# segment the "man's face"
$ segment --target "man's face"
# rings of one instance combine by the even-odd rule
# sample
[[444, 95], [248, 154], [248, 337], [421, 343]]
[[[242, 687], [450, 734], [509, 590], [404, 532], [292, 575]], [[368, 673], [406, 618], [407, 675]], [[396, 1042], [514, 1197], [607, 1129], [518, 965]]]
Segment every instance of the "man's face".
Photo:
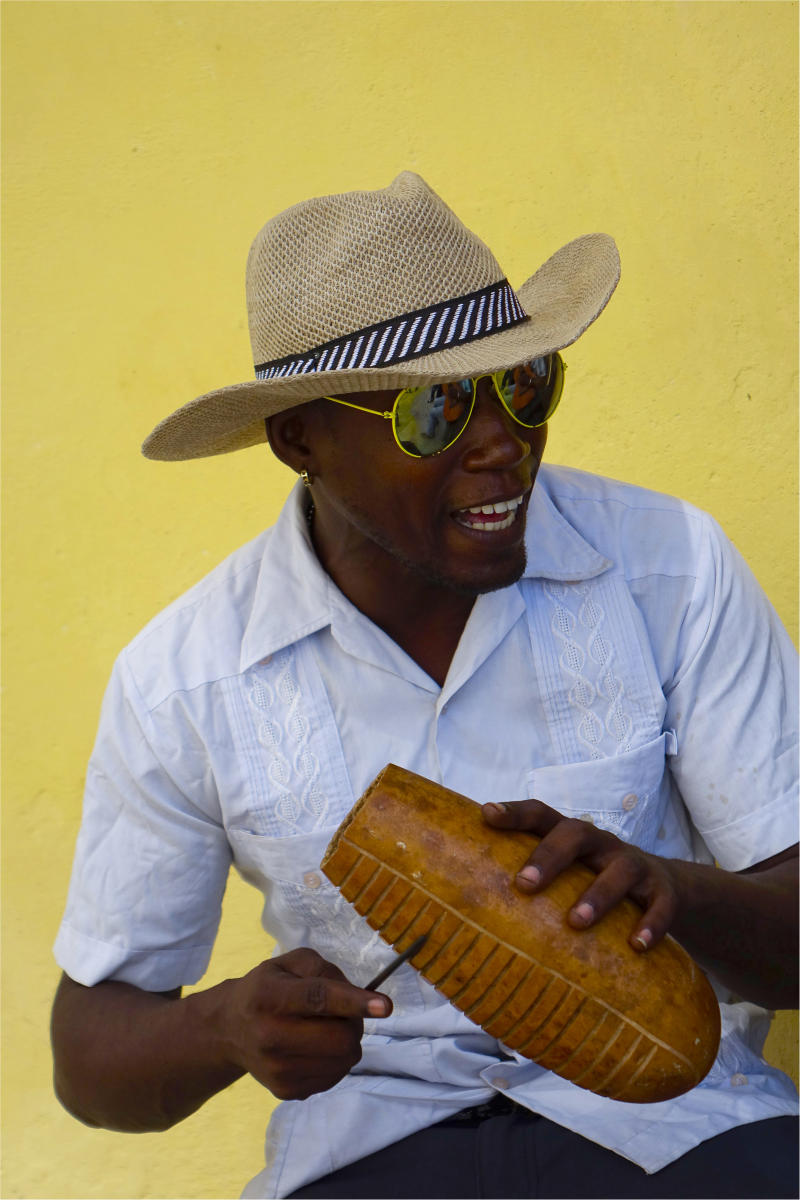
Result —
[[[440, 455], [414, 459], [397, 448], [390, 421], [323, 400], [309, 404], [308, 440], [314, 459], [315, 538], [321, 558], [347, 592], [347, 572], [382, 570], [388, 586], [396, 586], [405, 571], [434, 586], [473, 596], [509, 585], [520, 577], [525, 567], [524, 535], [527, 506], [546, 441], [546, 425], [532, 431], [516, 423], [497, 400], [490, 379], [481, 379], [471, 419], [458, 440]], [[391, 409], [397, 392], [379, 392], [342, 397], [379, 413]]]

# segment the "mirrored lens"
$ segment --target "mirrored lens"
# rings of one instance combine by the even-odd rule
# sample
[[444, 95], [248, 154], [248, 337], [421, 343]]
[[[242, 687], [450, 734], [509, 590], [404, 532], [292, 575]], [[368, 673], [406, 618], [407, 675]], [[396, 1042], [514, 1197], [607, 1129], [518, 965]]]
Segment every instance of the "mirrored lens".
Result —
[[558, 405], [563, 387], [563, 364], [558, 353], [544, 357], [539, 357], [507, 371], [495, 377], [502, 400], [513, 417], [522, 424], [531, 427], [536, 427], [548, 421]]
[[465, 427], [473, 407], [474, 390], [470, 380], [462, 380], [457, 382], [416, 389], [407, 389], [399, 396], [394, 409], [394, 425], [397, 438], [401, 446], [409, 453], [416, 456], [428, 456], [439, 453], [453, 443]]

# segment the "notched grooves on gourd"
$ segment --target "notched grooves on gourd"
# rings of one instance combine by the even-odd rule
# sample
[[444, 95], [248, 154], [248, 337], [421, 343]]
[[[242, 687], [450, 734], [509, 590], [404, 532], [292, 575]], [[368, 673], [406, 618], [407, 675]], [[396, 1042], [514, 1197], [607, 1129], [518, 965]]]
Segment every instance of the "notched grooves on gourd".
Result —
[[[413, 894], [413, 888], [409, 888], [402, 896], [399, 902], [384, 921], [380, 927], [382, 929], [389, 925], [396, 917], [402, 908]], [[395, 882], [404, 882], [397, 877]]]
[[[451, 965], [446, 967], [444, 973], [434, 979], [432, 973], [429, 976], [430, 982], [440, 989], [480, 938], [480, 931], [472, 937], [466, 948], [459, 953], [457, 958]], [[457, 939], [465, 936], [464, 928], [457, 928], [454, 932], [446, 941], [437, 954], [425, 968], [426, 972], [430, 972], [432, 966]]]
[[[444, 976], [439, 979], [437, 986], [442, 987], [449, 979], [472, 950], [480, 938], [481, 934], [477, 933], [467, 945], [456, 960], [447, 970]], [[466, 984], [472, 983], [471, 977]], [[448, 997], [452, 1001], [453, 997]]]
[[615, 1098], [619, 1093], [622, 1085], [626, 1090], [630, 1090], [641, 1073], [645, 1071], [660, 1048], [657, 1044], [653, 1044], [648, 1054], [640, 1062], [633, 1073], [625, 1083], [617, 1087], [616, 1091], [611, 1094], [610, 1098]]
[[551, 975], [546, 981], [526, 1008], [523, 1013], [509, 1028], [505, 1030], [501, 1039], [511, 1045], [509, 1039], [514, 1035], [515, 1031], [521, 1027], [531, 1012], [555, 981], [555, 977]]
[[[546, 1014], [537, 1026], [529, 1035], [524, 1042], [514, 1048], [525, 1054], [527, 1048], [540, 1033], [547, 1023], [553, 1020], [561, 1008], [573, 997], [575, 989], [569, 987], [568, 990], [558, 998], [555, 1004]], [[571, 1022], [567, 1021], [564, 1026], [560, 1027], [556, 1036], [549, 1044], [562, 1038], [564, 1031]], [[542, 1058], [541, 1051], [537, 1057]]]
[[[383, 889], [372, 901], [367, 909], [361, 914], [368, 920], [371, 913], [380, 905], [391, 890], [400, 879], [396, 874], [391, 874], [389, 881]], [[379, 929], [385, 925], [387, 921], [383, 921], [380, 926], [372, 926]], [[401, 905], [407, 898], [407, 894], [400, 901]], [[397, 912], [398, 904], [392, 912]]]
[[629, 1063], [632, 1056], [637, 1052], [644, 1035], [640, 1033], [636, 1037], [627, 1051], [623, 1054], [618, 1063], [614, 1065], [608, 1074], [593, 1085], [597, 1091], [606, 1094], [609, 1085], [614, 1077]]
[[584, 1077], [597, 1069], [599, 1064], [625, 1030], [626, 1026], [624, 1022], [619, 1020], [616, 1029], [599, 1052], [586, 1068], [577, 1075], [571, 1076], [571, 1082], [578, 1084]]
[[345, 839], [341, 839], [340, 846], [342, 847], [346, 846], [356, 851], [357, 857], [336, 885], [348, 901], [350, 898], [346, 896], [346, 888], [352, 876], [364, 858], [363, 853], [356, 848], [353, 844]]
[[[433, 924], [427, 932], [427, 938], [428, 940], [426, 944], [430, 945], [434, 939], [439, 927], [444, 921], [448, 913], [443, 908], [435, 919]], [[420, 965], [420, 970], [427, 970], [427, 962]], [[428, 962], [434, 962], [437, 951]], [[437, 902], [429, 900], [427, 907]]]
[[[518, 960], [519, 956], [515, 954], [511, 954], [508, 960], [501, 968], [498, 974], [492, 981], [481, 995], [464, 1010], [466, 1015], [470, 1015], [474, 1010], [478, 1008], [491, 991], [503, 987], [503, 981]], [[497, 943], [492, 954], [501, 949], [501, 943]]]
[[[567, 1033], [580, 1016], [589, 1001], [589, 997], [584, 994], [573, 1012], [570, 1016], [539, 1052], [539, 1057], [544, 1057], [556, 1044], [564, 1041]], [[580, 1042], [570, 1055], [558, 1068], [560, 1072], [577, 1050], [591, 1034], [591, 1030]], [[578, 989], [572, 989], [572, 995]], [[565, 1000], [571, 997], [566, 995]]]
[[[352, 902], [362, 916], [365, 915], [364, 910], [358, 907], [358, 902], [363, 894], [376, 878], [382, 868], [382, 864], [378, 861], [376, 866], [372, 873], [358, 890], [352, 897]], [[362, 855], [362, 859], [366, 856]]]
[[[395, 936], [392, 944], [396, 945], [403, 940], [417, 922], [427, 913], [431, 906], [432, 902], [429, 898], [418, 911], [412, 916], [408, 922]], [[397, 914], [399, 907], [386, 922], [382, 928], [390, 924]]]
[[[502, 997], [499, 1007], [494, 1010], [483, 1022], [483, 1027], [488, 1029], [502, 1014], [506, 1010], [508, 1009], [520, 990], [526, 983], [531, 975], [538, 969], [531, 963], [518, 982], [507, 996]], [[513, 961], [508, 965], [513, 966]]]
[[[450, 998], [453, 1003], [457, 1003], [474, 983], [476, 979], [489, 965], [494, 957], [500, 952], [501, 948], [499, 944], [495, 943], [480, 965], [469, 980], [465, 982], [464, 986]], [[480, 1004], [487, 994], [496, 983], [499, 975], [489, 980], [485, 987], [476, 1000], [471, 1003], [468, 1008], [462, 1010], [467, 1015]]]
[[462, 932], [458, 927], [454, 930], [440, 947], [434, 949], [432, 945], [437, 927], [445, 920], [447, 914], [444, 910], [437, 919], [432, 927], [427, 940], [426, 945], [428, 949], [433, 949], [431, 957], [420, 963], [419, 968], [426, 978], [429, 978], [431, 969], [440, 957], [447, 949], [458, 935]]
[[[574, 1078], [567, 1073], [566, 1069], [575, 1058], [583, 1049], [597, 1034], [600, 1028], [611, 1016], [610, 1012], [607, 1010], [602, 1011], [598, 1019], [592, 1027], [577, 1044], [566, 1059], [559, 1065], [559, 1073], [574, 1082]], [[587, 997], [587, 1002], [591, 999]]]

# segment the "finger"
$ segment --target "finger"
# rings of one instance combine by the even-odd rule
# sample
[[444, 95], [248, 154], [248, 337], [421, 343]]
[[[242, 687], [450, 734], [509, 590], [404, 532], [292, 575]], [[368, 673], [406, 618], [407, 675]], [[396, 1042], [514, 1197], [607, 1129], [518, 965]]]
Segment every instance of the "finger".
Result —
[[542, 836], [548, 833], [563, 819], [563, 815], [543, 802], [535, 799], [497, 803], [489, 803], [482, 805], [482, 812], [488, 823], [497, 828], [513, 830], [520, 830]]
[[[271, 961], [270, 965], [279, 970], [291, 979], [304, 980], [305, 986], [304, 991], [291, 990], [288, 999], [288, 1005], [298, 1003], [297, 996], [302, 995], [300, 1015], [326, 1015], [330, 1016], [383, 1018], [391, 1014], [393, 1006], [391, 1000], [383, 994], [359, 988], [349, 982], [339, 967], [324, 958], [315, 951], [306, 946], [291, 951]], [[289, 1011], [284, 1003], [282, 1011]], [[330, 986], [325, 986], [324, 981], [330, 981]]]
[[284, 954], [273, 961], [287, 972], [298, 977], [346, 979], [345, 975], [337, 965], [324, 958], [314, 950], [308, 947], [299, 947]]
[[544, 889], [564, 870], [577, 860], [600, 852], [601, 847], [607, 847], [607, 835], [600, 834], [593, 825], [578, 819], [566, 818], [559, 816], [558, 821], [542, 839], [517, 873], [516, 883], [524, 892]]
[[390, 997], [382, 993], [376, 992], [364, 992], [368, 997], [366, 1003], [367, 1015], [372, 1018], [384, 1018], [390, 1016], [393, 1010], [393, 1002]]
[[[337, 966], [330, 963], [325, 963], [325, 969], [322, 974], [322, 978], [329, 978], [335, 982], [344, 984], [346, 989], [343, 995], [357, 994], [358, 1015], [363, 1017], [382, 1018], [389, 1016], [393, 1009], [393, 1003], [387, 995], [374, 989], [362, 989], [350, 983]], [[337, 1012], [333, 1015], [351, 1015], [346, 1012]], [[330, 995], [337, 996], [335, 986]]]
[[[367, 991], [352, 984], [335, 963], [323, 958], [316, 950], [303, 946], [271, 960], [270, 966], [283, 973], [287, 983], [294, 979], [303, 980], [304, 987], [298, 991], [293, 984], [279, 1009], [288, 1014], [296, 1003], [301, 1005], [296, 1015], [349, 1016], [383, 1018], [392, 1012], [392, 1001], [383, 992]], [[271, 1003], [269, 1007], [277, 1012], [277, 1003]]]
[[289, 978], [283, 991], [280, 1009], [283, 1013], [303, 1017], [347, 1018], [382, 1017], [388, 1016], [392, 1009], [391, 1001], [387, 996], [356, 987], [345, 979], [318, 976], [302, 978]]
[[319, 1056], [314, 1058], [298, 1055], [287, 1055], [279, 1063], [257, 1066], [250, 1072], [280, 1100], [305, 1099], [314, 1094], [325, 1091], [336, 1085], [360, 1060], [361, 1052], [359, 1047], [348, 1059]]
[[568, 913], [568, 921], [574, 928], [585, 928], [595, 923], [624, 899], [632, 896], [633, 891], [644, 882], [647, 872], [646, 863], [630, 853], [620, 852], [600, 871], [578, 899]]
[[363, 1020], [357, 1017], [343, 1018], [327, 1016], [308, 1016], [293, 1012], [289, 1014], [272, 1014], [269, 1022], [263, 1022], [254, 1032], [254, 1044], [260, 1056], [267, 1060], [279, 1062], [294, 1056], [315, 1060], [323, 1058], [344, 1059], [360, 1053], [359, 1047], [363, 1033]]
[[629, 938], [631, 946], [638, 952], [645, 952], [660, 941], [668, 931], [674, 920], [677, 910], [677, 896], [667, 877], [653, 877], [649, 869], [647, 857], [634, 852], [630, 857], [619, 856], [601, 872], [593, 883], [581, 896], [568, 914], [568, 921], [574, 928], [585, 928], [594, 924], [622, 899], [628, 897], [645, 910], [633, 926]]
[[374, 989], [363, 989], [351, 984], [341, 970], [336, 965], [321, 958], [320, 977], [342, 982], [350, 989], [358, 993], [366, 1007], [366, 1012], [358, 1015], [368, 1015], [372, 1017], [384, 1017], [390, 1015], [393, 1007], [391, 999], [385, 994]]
[[675, 920], [678, 905], [675, 893], [670, 890], [661, 890], [653, 898], [646, 908], [641, 920], [637, 924], [629, 940], [634, 949], [640, 952], [645, 952], [662, 940]]

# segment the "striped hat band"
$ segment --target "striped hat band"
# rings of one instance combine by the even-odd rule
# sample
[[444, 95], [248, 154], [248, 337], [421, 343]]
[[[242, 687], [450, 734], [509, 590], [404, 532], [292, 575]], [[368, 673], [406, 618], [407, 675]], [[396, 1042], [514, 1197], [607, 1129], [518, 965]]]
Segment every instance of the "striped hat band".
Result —
[[508, 281], [502, 280], [469, 294], [364, 328], [303, 353], [255, 365], [256, 379], [265, 380], [326, 371], [386, 367], [410, 360], [435, 350], [466, 343], [516, 325], [528, 319]]

